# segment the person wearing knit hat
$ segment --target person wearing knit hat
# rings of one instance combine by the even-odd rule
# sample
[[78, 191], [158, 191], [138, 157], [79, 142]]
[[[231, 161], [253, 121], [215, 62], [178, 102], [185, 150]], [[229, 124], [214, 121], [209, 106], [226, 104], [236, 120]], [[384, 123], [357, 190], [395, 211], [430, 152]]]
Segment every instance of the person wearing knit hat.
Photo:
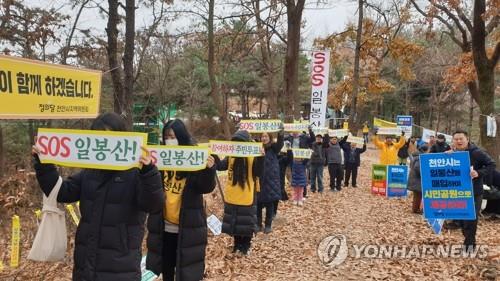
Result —
[[[250, 157], [246, 158], [229, 156], [221, 160], [216, 157], [216, 168], [220, 171], [228, 170], [228, 178], [224, 192], [224, 215], [223, 219], [222, 232], [230, 235], [234, 237], [233, 254], [238, 252], [244, 255], [248, 255], [250, 251], [252, 237], [257, 230], [257, 217], [256, 194], [260, 189], [260, 178], [263, 173], [263, 157]], [[235, 133], [232, 137], [232, 141], [248, 142], [252, 141], [250, 135], [247, 131], [241, 130]]]

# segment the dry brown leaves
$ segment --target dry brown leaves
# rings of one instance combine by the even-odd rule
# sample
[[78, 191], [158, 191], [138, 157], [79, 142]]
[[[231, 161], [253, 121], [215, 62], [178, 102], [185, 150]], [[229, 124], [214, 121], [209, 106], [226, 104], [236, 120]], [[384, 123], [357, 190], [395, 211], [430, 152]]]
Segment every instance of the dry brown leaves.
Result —
[[[278, 216], [273, 224], [273, 233], [266, 235], [260, 233], [252, 240], [252, 253], [248, 256], [244, 257], [231, 253], [233, 240], [228, 235], [214, 236], [210, 233], [206, 261], [206, 280], [464, 280], [495, 280], [500, 272], [500, 239], [498, 235], [500, 231], [499, 221], [480, 220], [477, 238], [480, 245], [498, 246], [496, 251], [490, 247], [489, 257], [482, 259], [357, 259], [349, 256], [344, 263], [332, 269], [325, 268], [317, 257], [317, 246], [324, 237], [334, 234], [344, 234], [347, 238], [348, 244], [366, 245], [370, 244], [419, 245], [427, 244], [434, 245], [459, 244], [463, 242], [462, 232], [445, 230], [440, 236], [435, 235], [421, 217], [410, 212], [410, 199], [388, 199], [371, 195], [369, 191], [370, 181], [370, 165], [377, 160], [377, 151], [370, 147], [362, 157], [364, 162], [360, 170], [358, 188], [345, 188], [340, 193], [311, 194], [303, 207], [293, 206], [289, 203], [280, 203]], [[1, 208], [0, 249], [0, 257], [6, 268], [0, 274], [0, 280], [71, 280], [74, 228], [68, 216], [70, 243], [68, 257], [64, 262], [54, 263], [40, 263], [28, 261], [26, 257], [36, 232], [36, 220], [24, 218], [33, 214], [27, 204], [22, 207], [15, 207], [19, 212], [23, 226], [22, 238], [21, 267], [14, 270], [8, 268], [9, 257], [10, 223], [11, 210], [6, 216], [5, 208]], [[205, 196], [208, 215], [213, 213], [222, 218], [222, 202], [220, 194], [217, 188], [213, 193]], [[330, 183], [325, 169], [325, 184]], [[35, 200], [36, 196], [29, 196], [30, 200]], [[224, 185], [224, 177], [220, 178]]]

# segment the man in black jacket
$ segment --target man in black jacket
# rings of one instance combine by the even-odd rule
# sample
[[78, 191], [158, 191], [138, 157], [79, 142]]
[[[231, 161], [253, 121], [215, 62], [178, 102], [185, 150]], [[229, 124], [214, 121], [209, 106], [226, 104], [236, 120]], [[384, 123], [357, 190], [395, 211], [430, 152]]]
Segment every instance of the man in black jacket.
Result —
[[323, 192], [323, 172], [324, 166], [326, 162], [326, 150], [325, 145], [323, 142], [323, 137], [320, 133], [315, 136], [316, 141], [312, 145], [312, 152], [310, 160], [311, 189], [312, 193], [316, 192], [316, 182], [317, 180], [318, 192]]
[[470, 174], [473, 180], [474, 200], [475, 204], [476, 216], [476, 220], [466, 220], [462, 221], [462, 232], [465, 238], [464, 245], [468, 250], [471, 246], [473, 249], [476, 245], [476, 239], [475, 239], [477, 228], [478, 218], [481, 208], [483, 189], [483, 179], [491, 174], [495, 168], [495, 161], [485, 152], [473, 144], [469, 143], [469, 140], [467, 132], [460, 130], [453, 133], [453, 144], [455, 151], [467, 151], [469, 154], [472, 168]]
[[430, 150], [430, 153], [440, 153], [445, 152], [451, 149], [449, 145], [446, 142], [445, 136], [443, 134], [439, 134], [437, 137], [436, 143], [433, 145], [432, 146]]
[[352, 187], [357, 187], [357, 177], [358, 169], [360, 165], [360, 154], [366, 152], [366, 140], [362, 149], [356, 147], [356, 143], [351, 143], [345, 142], [349, 136], [344, 136], [344, 142], [341, 147], [344, 152], [345, 166], [345, 176], [344, 185], [346, 188], [349, 184], [349, 180], [352, 173]]

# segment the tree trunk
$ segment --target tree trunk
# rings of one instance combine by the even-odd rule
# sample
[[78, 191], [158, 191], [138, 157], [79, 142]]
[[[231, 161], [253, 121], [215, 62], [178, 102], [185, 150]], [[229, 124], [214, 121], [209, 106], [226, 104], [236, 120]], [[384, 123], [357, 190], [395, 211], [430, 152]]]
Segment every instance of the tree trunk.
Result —
[[227, 116], [224, 109], [224, 104], [220, 97], [220, 93], [215, 71], [215, 54], [214, 31], [214, 12], [215, 0], [209, 0], [209, 14], [207, 26], [208, 40], [208, 70], [210, 86], [211, 87], [210, 94], [219, 112], [219, 115], [223, 131], [225, 138], [229, 139], [231, 137], [231, 133]]
[[474, 113], [474, 101], [473, 96], [474, 95], [470, 94], [469, 115], [468, 130], [469, 133], [472, 133], [472, 129]]
[[257, 31], [259, 36], [259, 40], [262, 59], [266, 76], [267, 100], [269, 104], [271, 112], [271, 118], [277, 117], [278, 107], [278, 95], [275, 94], [274, 85], [274, 66], [270, 56], [270, 46], [271, 42], [268, 30], [263, 28], [262, 19], [260, 15], [260, 0], [255, 1], [254, 11], [256, 19]]
[[287, 120], [292, 122], [294, 117], [298, 116], [299, 108], [295, 103], [298, 97], [298, 72], [300, 49], [301, 22], [303, 9], [306, 0], [297, 0], [297, 4], [295, 4], [295, 0], [287, 0], [287, 49], [285, 58], [284, 81], [284, 100], [283, 104], [280, 104], [280, 111], [284, 113], [286, 121]]
[[118, 31], [117, 26], [119, 22], [120, 18], [118, 12], [118, 7], [119, 5], [117, 0], [108, 0], [109, 9], [108, 14], [108, 21], [106, 31], [108, 40], [106, 49], [107, 49], [109, 67], [112, 80], [113, 87], [114, 101], [114, 112], [121, 114], [124, 102], [121, 100], [123, 95], [123, 88], [121, 76], [121, 67], [118, 61]]
[[135, 41], [135, 0], [126, 0], [126, 5], [125, 34], [125, 46], [123, 58], [124, 74], [124, 87], [123, 96], [124, 108], [122, 108], [122, 113], [125, 117], [126, 124], [130, 130], [132, 129], [133, 121], [132, 110], [133, 106], [134, 78], [134, 53], [135, 49], [134, 45]]
[[357, 131], [357, 117], [356, 119], [357, 111], [357, 98], [359, 90], [360, 70], [360, 54], [362, 35], [363, 8], [363, 0], [358, 0], [358, 22], [356, 36], [355, 55], [354, 60], [353, 83], [353, 87], [351, 107], [349, 119], [349, 125], [351, 129], [355, 132]]
[[[483, 16], [486, 11], [486, 0], [474, 0], [473, 19], [472, 42], [472, 52], [476, 71], [478, 79], [478, 94], [476, 101], [478, 104], [482, 115], [479, 117], [480, 137], [480, 143], [485, 148], [495, 161], [499, 161], [498, 136], [494, 137], [487, 137], [487, 123], [486, 116], [494, 113], [495, 75], [495, 67], [499, 57], [493, 56], [490, 60], [488, 57], [486, 51], [486, 36], [487, 36], [485, 24]], [[496, 47], [498, 52], [498, 44]]]

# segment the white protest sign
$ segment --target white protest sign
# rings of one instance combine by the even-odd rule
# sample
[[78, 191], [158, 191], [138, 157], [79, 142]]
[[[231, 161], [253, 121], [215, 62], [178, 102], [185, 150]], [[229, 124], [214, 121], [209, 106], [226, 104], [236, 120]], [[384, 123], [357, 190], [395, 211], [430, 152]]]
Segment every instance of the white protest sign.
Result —
[[263, 155], [261, 150], [263, 146], [261, 142], [238, 142], [226, 141], [210, 140], [209, 143], [210, 149], [210, 153], [223, 156], [242, 157], [257, 157]]
[[287, 132], [308, 132], [309, 128], [309, 123], [284, 123], [284, 130]]
[[215, 236], [217, 236], [221, 234], [222, 228], [222, 223], [216, 216], [212, 214], [207, 219], [207, 225], [208, 227]]
[[155, 145], [147, 147], [151, 152], [153, 162], [159, 170], [180, 171], [196, 171], [204, 169], [206, 166], [209, 153], [208, 147], [186, 146], [163, 146]]
[[329, 130], [328, 133], [330, 137], [334, 137], [341, 138], [347, 136], [349, 133], [350, 132], [346, 129], [337, 129], [333, 130]]
[[329, 129], [327, 128], [312, 128], [313, 133], [316, 135], [320, 134], [323, 135], [327, 134], [329, 131]]
[[326, 126], [326, 117], [327, 107], [328, 89], [329, 71], [330, 51], [314, 51], [312, 55], [312, 68], [311, 81], [312, 87], [311, 98], [310, 123], [313, 128], [320, 128]]
[[437, 135], [442, 134], [444, 135], [447, 143], [451, 143], [452, 141], [452, 136], [450, 135], [445, 134], [441, 133], [436, 133], [435, 131], [424, 128], [423, 127], [422, 139], [424, 142], [429, 143], [430, 141], [430, 137], [433, 136], [437, 137]]
[[292, 149], [293, 157], [297, 159], [310, 159], [312, 152], [312, 150], [310, 149]]
[[113, 170], [126, 170], [135, 167], [140, 167], [139, 163], [140, 157], [143, 153], [141, 149], [147, 142], [147, 133], [84, 130], [75, 130], [57, 129], [39, 128], [37, 137], [36, 145], [40, 151], [40, 159], [42, 163], [51, 163], [63, 166], [85, 168], [91, 168]]
[[394, 128], [382, 127], [378, 129], [377, 134], [378, 135], [394, 135], [399, 136], [403, 133], [402, 132], [401, 128]]
[[364, 138], [360, 137], [356, 137], [351, 135], [350, 134], [347, 140], [348, 143], [354, 143], [362, 146], [363, 144], [364, 146], [365, 142]]
[[239, 130], [245, 130], [251, 133], [276, 132], [277, 132], [281, 130], [281, 126], [282, 124], [281, 120], [241, 120], [239, 124]]

